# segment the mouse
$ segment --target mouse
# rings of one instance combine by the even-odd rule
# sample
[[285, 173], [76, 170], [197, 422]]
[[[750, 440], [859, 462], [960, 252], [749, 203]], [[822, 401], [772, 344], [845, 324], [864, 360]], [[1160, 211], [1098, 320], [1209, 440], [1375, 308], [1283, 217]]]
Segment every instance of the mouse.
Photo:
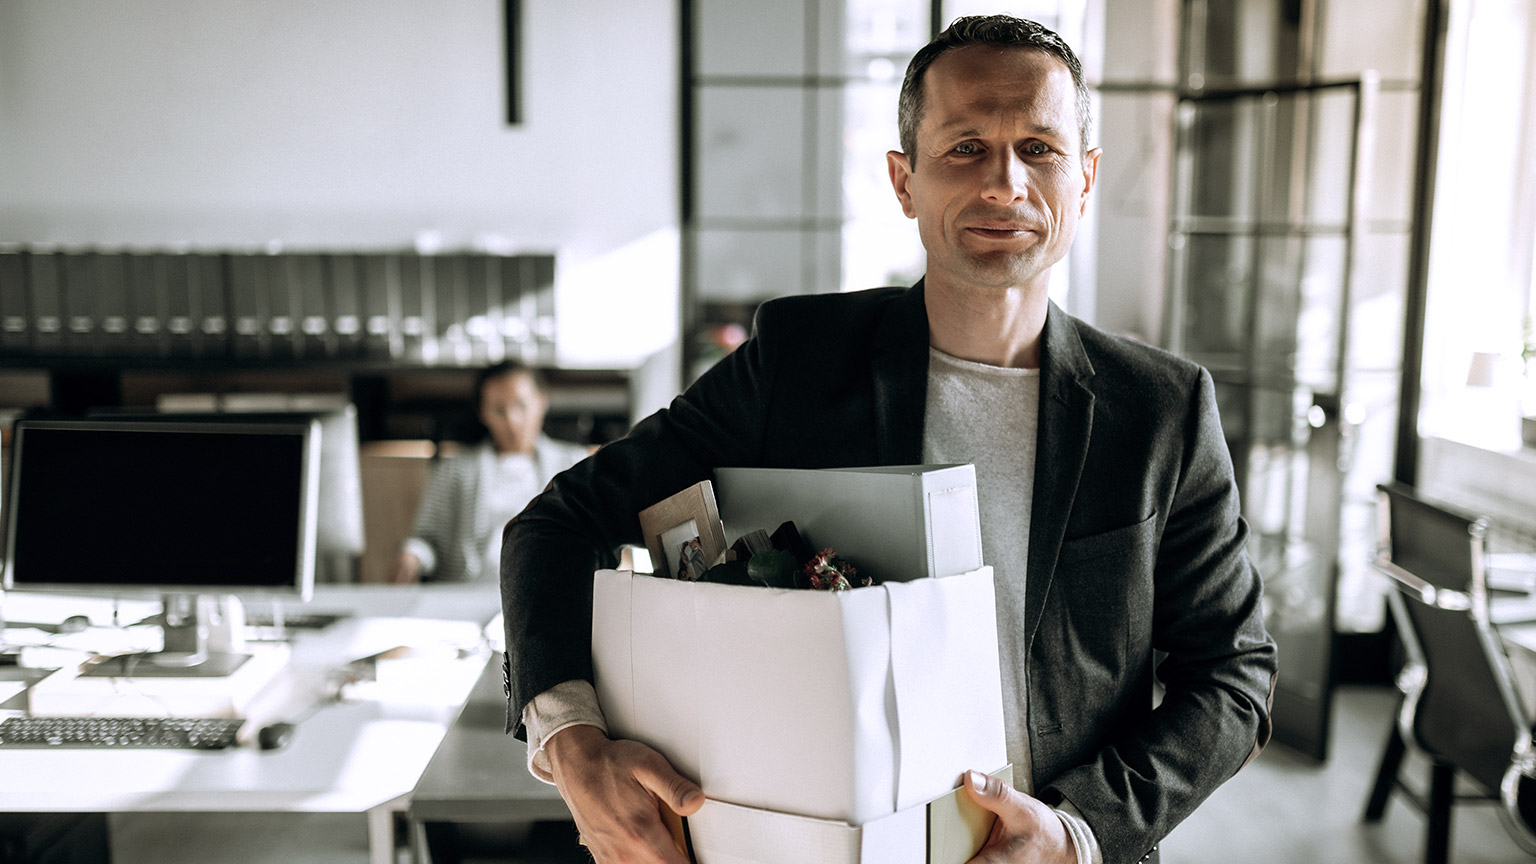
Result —
[[57, 632], [66, 634], [82, 632], [90, 626], [90, 621], [88, 617], [84, 615], [72, 615], [65, 618], [58, 626]]
[[275, 722], [261, 728], [258, 732], [257, 739], [259, 746], [262, 750], [274, 750], [286, 746], [293, 734], [294, 724], [286, 722]]

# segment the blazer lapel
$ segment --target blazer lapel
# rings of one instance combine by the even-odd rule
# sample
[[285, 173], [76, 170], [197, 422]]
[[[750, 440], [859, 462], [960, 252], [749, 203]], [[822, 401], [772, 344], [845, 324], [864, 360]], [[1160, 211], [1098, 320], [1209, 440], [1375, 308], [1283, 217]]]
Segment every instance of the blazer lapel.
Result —
[[874, 353], [871, 363], [874, 386], [878, 465], [905, 465], [921, 463], [928, 366], [928, 326], [922, 280], [895, 299], [885, 312], [873, 343]]
[[1077, 332], [1075, 322], [1052, 302], [1048, 310], [1043, 339], [1041, 386], [1035, 471], [1030, 522], [1025, 607], [1027, 625], [1026, 644], [1031, 647], [1041, 619], [1089, 445], [1095, 396], [1086, 384], [1094, 372]]

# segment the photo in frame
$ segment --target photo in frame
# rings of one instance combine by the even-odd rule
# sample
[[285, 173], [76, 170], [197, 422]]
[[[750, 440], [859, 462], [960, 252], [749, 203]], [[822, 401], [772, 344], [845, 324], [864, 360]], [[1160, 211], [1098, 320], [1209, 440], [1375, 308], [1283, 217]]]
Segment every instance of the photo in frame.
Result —
[[[711, 480], [704, 480], [640, 511], [639, 518], [646, 547], [650, 555], [655, 575], [696, 579], [703, 573], [698, 564], [702, 559], [704, 570], [718, 559], [726, 548], [724, 527], [719, 514]], [[685, 543], [690, 549], [688, 568], [683, 570], [684, 559], [682, 553]]]

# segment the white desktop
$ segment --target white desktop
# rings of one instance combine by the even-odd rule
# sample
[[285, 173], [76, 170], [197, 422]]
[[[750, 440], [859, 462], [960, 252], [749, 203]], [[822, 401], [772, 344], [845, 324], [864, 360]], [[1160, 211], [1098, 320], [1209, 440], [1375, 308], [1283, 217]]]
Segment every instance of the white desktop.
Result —
[[[314, 586], [319, 452], [319, 423], [229, 417], [204, 421], [20, 420], [15, 427], [5, 520], [4, 583], [0, 595], [0, 646], [13, 666], [0, 665], [0, 716], [223, 716], [243, 719], [238, 746], [216, 751], [100, 746], [0, 747], [0, 812], [41, 814], [140, 811], [345, 812], [367, 814], [374, 860], [390, 860], [391, 824], [491, 656], [482, 629], [499, 607], [496, 586]], [[335, 613], [325, 628], [284, 631], [243, 623], [244, 610]], [[258, 745], [263, 727], [295, 723], [292, 737], [270, 750]]]
[[[365, 814], [373, 862], [393, 861], [393, 824], [479, 676], [495, 660], [482, 631], [498, 604], [496, 585], [317, 586], [310, 604], [284, 603], [290, 611], [321, 610], [341, 615], [332, 626], [289, 633], [285, 668], [246, 705], [239, 746], [219, 751], [52, 747], [0, 749], [0, 812], [31, 813], [195, 812], [317, 812]], [[59, 623], [62, 608], [85, 612], [94, 624], [47, 649], [55, 661], [65, 652], [84, 657], [87, 643], [112, 644], [121, 631], [112, 625], [114, 603], [103, 598], [12, 592], [3, 598], [7, 621]], [[26, 714], [29, 682], [39, 670], [19, 668], [27, 676], [8, 682], [0, 675], [0, 716]], [[261, 729], [279, 721], [295, 723], [291, 740], [278, 749], [262, 749], [257, 740]], [[118, 618], [125, 621], [156, 606], [143, 602], [115, 604]], [[39, 642], [40, 631], [12, 630], [13, 642]], [[269, 627], [247, 627], [247, 637], [272, 637]], [[24, 659], [40, 644], [21, 649]], [[253, 641], [252, 650], [259, 651], [268, 644]]]

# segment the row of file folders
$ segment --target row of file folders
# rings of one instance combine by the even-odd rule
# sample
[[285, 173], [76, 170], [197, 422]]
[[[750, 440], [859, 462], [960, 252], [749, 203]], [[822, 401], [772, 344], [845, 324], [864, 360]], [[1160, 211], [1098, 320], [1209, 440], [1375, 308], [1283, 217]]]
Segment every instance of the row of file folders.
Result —
[[474, 252], [431, 254], [408, 252], [280, 252], [71, 250], [0, 247], [0, 357], [276, 361], [372, 360], [431, 365], [468, 365], [510, 358], [541, 365], [555, 361], [554, 260], [553, 255], [502, 255]]

